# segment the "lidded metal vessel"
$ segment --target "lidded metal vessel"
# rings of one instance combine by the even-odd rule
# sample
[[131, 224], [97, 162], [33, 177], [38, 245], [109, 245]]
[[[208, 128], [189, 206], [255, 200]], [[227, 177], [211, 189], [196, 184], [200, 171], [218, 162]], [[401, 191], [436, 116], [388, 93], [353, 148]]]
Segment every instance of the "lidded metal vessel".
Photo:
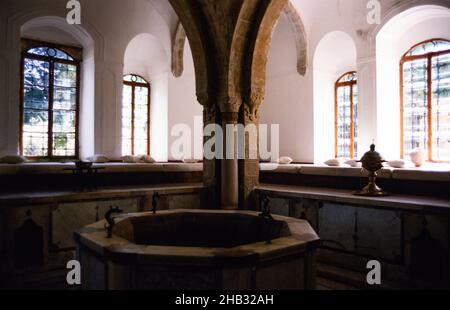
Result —
[[361, 160], [362, 166], [368, 171], [377, 171], [383, 168], [383, 163], [386, 162], [380, 154], [375, 150], [377, 148], [376, 147], [373, 143], [370, 148], [371, 149], [369, 152], [365, 153]]
[[362, 164], [363, 168], [369, 172], [369, 184], [361, 191], [356, 192], [355, 195], [362, 196], [377, 197], [382, 196], [386, 196], [389, 194], [385, 192], [380, 188], [376, 184], [377, 172], [383, 168], [383, 163], [386, 162], [380, 154], [376, 150], [375, 144], [372, 144], [369, 152], [365, 153], [360, 161]]

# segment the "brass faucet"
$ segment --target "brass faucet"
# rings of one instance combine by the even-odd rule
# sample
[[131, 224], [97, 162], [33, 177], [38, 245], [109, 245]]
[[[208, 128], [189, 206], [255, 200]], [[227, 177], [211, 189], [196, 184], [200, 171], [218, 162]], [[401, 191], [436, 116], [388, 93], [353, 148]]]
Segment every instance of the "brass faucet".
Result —
[[114, 208], [111, 206], [109, 211], [105, 213], [105, 218], [107, 222], [107, 224], [105, 224], [105, 228], [107, 231], [107, 238], [110, 239], [112, 238], [112, 234], [114, 226], [115, 226], [115, 221], [113, 217], [113, 214], [118, 214], [123, 213], [123, 210], [119, 209], [118, 207]]
[[268, 224], [267, 233], [267, 244], [271, 244], [272, 242], [272, 232], [274, 221], [274, 219], [272, 215], [272, 211], [269, 205], [270, 201], [270, 200], [266, 194], [264, 195], [263, 195], [261, 199], [262, 205], [262, 212], [258, 215], [261, 217], [265, 220], [266, 220]]
[[159, 193], [155, 192], [152, 198], [152, 210], [153, 214], [156, 214], [158, 202], [159, 202], [160, 197]]
[[274, 220], [273, 219], [271, 212], [272, 213], [271, 209], [269, 205], [270, 201], [267, 195], [263, 195], [261, 199], [262, 205], [262, 212], [258, 215], [266, 219]]

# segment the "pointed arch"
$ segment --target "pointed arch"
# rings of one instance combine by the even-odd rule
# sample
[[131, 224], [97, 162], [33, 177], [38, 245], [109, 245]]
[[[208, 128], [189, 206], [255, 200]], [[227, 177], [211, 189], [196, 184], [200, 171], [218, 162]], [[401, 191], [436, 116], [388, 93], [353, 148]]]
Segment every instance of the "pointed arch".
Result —
[[184, 68], [184, 58], [183, 60], [186, 37], [186, 33], [181, 23], [179, 23], [175, 34], [173, 42], [172, 55], [172, 72], [175, 77], [179, 77], [183, 74]]
[[308, 65], [307, 39], [305, 28], [302, 20], [298, 12], [291, 2], [289, 1], [283, 10], [283, 12], [287, 18], [291, 27], [295, 40], [297, 52], [297, 70], [300, 75], [305, 76]]
[[[302, 20], [299, 13], [289, 0], [283, 9], [282, 14], [284, 14], [289, 22], [292, 31], [295, 39], [297, 54], [297, 70], [300, 75], [305, 76], [308, 65], [308, 57], [307, 34]], [[179, 22], [174, 36], [172, 50], [172, 72], [175, 78], [182, 76], [184, 69], [184, 63], [183, 54], [186, 42], [186, 33], [181, 22]]]
[[[191, 49], [194, 62], [196, 85], [196, 91], [199, 102], [203, 105], [207, 105], [208, 99], [208, 89], [209, 85], [207, 80], [208, 72], [211, 66], [208, 61], [207, 53], [208, 41], [203, 38], [200, 34], [202, 33], [202, 23], [204, 23], [204, 18], [202, 15], [195, 11], [188, 9], [191, 4], [186, 1], [182, 2], [174, 0], [169, 0], [172, 7], [180, 18], [179, 27], [183, 28], [183, 32], [180, 33], [181, 38], [183, 33], [185, 38], [189, 38], [191, 45]], [[177, 68], [175, 71], [181, 72], [180, 77], [184, 68]], [[183, 48], [184, 50], [184, 44], [180, 44]], [[182, 15], [181, 12], [185, 12]], [[182, 56], [181, 59], [181, 64], [182, 62]]]
[[63, 30], [71, 35], [78, 40], [85, 50], [92, 49], [93, 55], [97, 61], [103, 61], [105, 57], [105, 40], [103, 36], [89, 21], [82, 17], [82, 25], [68, 25], [65, 18], [60, 17], [61, 13], [57, 10], [44, 9], [40, 8], [33, 8], [24, 12], [20, 12], [8, 17], [7, 26], [7, 37], [6, 35], [7, 48], [14, 48], [20, 44], [20, 38], [16, 34], [26, 30], [32, 27], [44, 27], [46, 26], [55, 27]]

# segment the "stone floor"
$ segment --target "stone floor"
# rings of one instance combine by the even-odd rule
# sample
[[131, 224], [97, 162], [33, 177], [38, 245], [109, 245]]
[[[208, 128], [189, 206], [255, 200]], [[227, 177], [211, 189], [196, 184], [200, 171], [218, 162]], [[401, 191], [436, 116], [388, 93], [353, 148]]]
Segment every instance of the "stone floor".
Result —
[[[64, 269], [58, 269], [60, 270], [55, 270], [33, 275], [32, 277], [22, 278], [18, 278], [14, 280], [7, 280], [6, 278], [4, 283], [0, 284], [0, 288], [12, 289], [16, 288], [18, 289], [41, 290], [72, 290], [77, 289], [67, 285], [66, 280], [66, 275], [67, 271]], [[317, 277], [317, 290], [321, 291], [338, 290], [359, 290], [357, 287], [324, 277]]]
[[[6, 286], [4, 287], [8, 289], [13, 288], [35, 290], [69, 290], [74, 289], [66, 284], [66, 270], [62, 269], [61, 270], [57, 270], [43, 274], [36, 275], [32, 278], [27, 280], [21, 279], [16, 280], [12, 287]], [[357, 290], [357, 288], [346, 284], [321, 277], [318, 277], [317, 282], [317, 290], [321, 291], [338, 290]]]

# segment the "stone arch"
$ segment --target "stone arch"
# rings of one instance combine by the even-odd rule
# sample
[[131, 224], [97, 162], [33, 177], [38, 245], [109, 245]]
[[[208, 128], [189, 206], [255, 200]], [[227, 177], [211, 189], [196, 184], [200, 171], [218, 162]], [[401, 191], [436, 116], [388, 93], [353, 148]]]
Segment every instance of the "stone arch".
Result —
[[175, 77], [179, 77], [183, 74], [184, 68], [184, 63], [183, 59], [186, 37], [186, 33], [181, 23], [179, 23], [177, 27], [175, 35], [173, 40], [172, 57], [172, 72]]
[[376, 37], [391, 20], [403, 12], [413, 8], [422, 6], [431, 5], [443, 7], [450, 9], [450, 5], [449, 1], [445, 0], [432, 0], [412, 1], [404, 0], [390, 8], [384, 15], [382, 19], [381, 24], [377, 25], [370, 33], [372, 43], [376, 41]]
[[[298, 12], [291, 2], [289, 0], [283, 9], [282, 13], [287, 17], [294, 35], [297, 51], [297, 70], [300, 75], [304, 76], [308, 65], [307, 40], [306, 31], [302, 20]], [[173, 41], [172, 56], [172, 72], [175, 77], [180, 77], [183, 73], [184, 68], [183, 53], [185, 47], [186, 37], [186, 33], [180, 21], [177, 27]], [[236, 34], [239, 36], [243, 34]], [[243, 12], [245, 12], [244, 8]]]
[[251, 60], [250, 81], [251, 83], [249, 91], [249, 99], [246, 104], [251, 108], [252, 112], [250, 115], [257, 114], [257, 110], [262, 102], [265, 94], [266, 74], [266, 70], [271, 41], [276, 24], [287, 2], [286, 0], [281, 0], [277, 1], [271, 1], [268, 5], [260, 23], [256, 37], [255, 44], [252, 52], [250, 62]]
[[302, 20], [298, 12], [290, 1], [289, 1], [283, 10], [283, 12], [287, 18], [290, 24], [295, 40], [297, 51], [297, 70], [300, 75], [305, 76], [308, 64], [307, 41], [307, 37], [304, 25]]
[[77, 39], [85, 48], [87, 47], [92, 48], [94, 54], [97, 61], [103, 61], [105, 51], [104, 47], [105, 45], [103, 35], [88, 21], [82, 17], [82, 21], [81, 25], [68, 25], [66, 20], [60, 16], [61, 12], [53, 10], [31, 9], [31, 10], [13, 15], [8, 18], [7, 45], [8, 48], [13, 48], [19, 44], [20, 38], [15, 35], [20, 32], [24, 28], [34, 26], [50, 26], [62, 29]]
[[[180, 19], [180, 23], [177, 29], [183, 28], [182, 32], [179, 33], [182, 38], [184, 33], [184, 37], [189, 39], [194, 63], [196, 83], [196, 90], [199, 103], [204, 106], [208, 106], [208, 71], [209, 67], [207, 59], [208, 59], [206, 51], [208, 44], [202, 35], [202, 25], [203, 17], [194, 11], [189, 9], [190, 5], [187, 0], [183, 2], [172, 0], [169, 1]], [[183, 63], [182, 54], [181, 52], [181, 57], [176, 59], [178, 64]], [[182, 40], [183, 43], [177, 49], [178, 51], [180, 48], [184, 49], [185, 40]], [[182, 73], [183, 69], [178, 67], [175, 71]], [[175, 57], [180, 54], [175, 53]]]
[[145, 32], [137, 34], [129, 41], [124, 52], [124, 75], [129, 74], [136, 74], [143, 77], [152, 84], [153, 84], [155, 78], [157, 78], [164, 73], [167, 73], [169, 69], [169, 61], [168, 56], [160, 40], [153, 34]]

